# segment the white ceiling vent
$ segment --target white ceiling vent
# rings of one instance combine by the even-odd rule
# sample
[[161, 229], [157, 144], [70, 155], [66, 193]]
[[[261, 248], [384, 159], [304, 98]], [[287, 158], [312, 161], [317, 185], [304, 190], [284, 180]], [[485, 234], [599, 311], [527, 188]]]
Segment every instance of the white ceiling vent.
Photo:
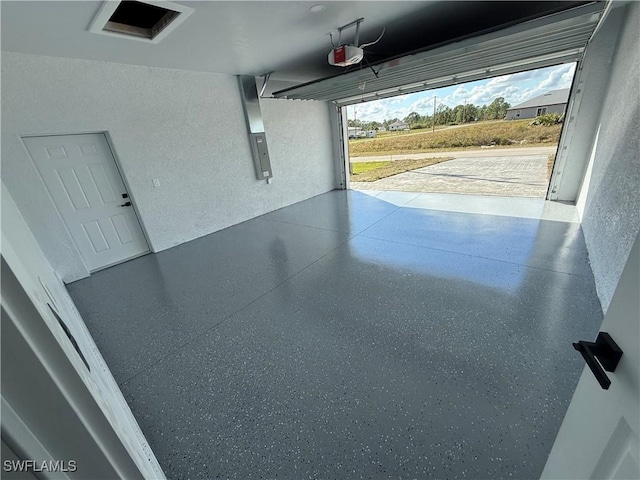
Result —
[[192, 8], [170, 2], [149, 0], [139, 1], [121, 0], [123, 1], [105, 1], [89, 28], [90, 32], [139, 40], [151, 43], [158, 43], [170, 33], [193, 12]]

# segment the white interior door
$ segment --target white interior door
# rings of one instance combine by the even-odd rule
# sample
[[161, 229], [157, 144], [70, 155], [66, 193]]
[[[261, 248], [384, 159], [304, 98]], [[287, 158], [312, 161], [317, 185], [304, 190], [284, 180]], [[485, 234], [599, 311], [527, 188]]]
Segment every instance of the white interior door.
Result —
[[22, 139], [83, 258], [89, 270], [93, 271], [148, 252], [148, 245], [107, 141], [103, 134], [81, 134], [59, 136], [29, 137]]
[[635, 241], [601, 328], [602, 332], [607, 332], [623, 352], [614, 373], [606, 372], [611, 384], [607, 391], [601, 387], [588, 367], [584, 370], [542, 475], [543, 479], [623, 479], [636, 480], [640, 478], [639, 441], [640, 403], [640, 249], [639, 235]]

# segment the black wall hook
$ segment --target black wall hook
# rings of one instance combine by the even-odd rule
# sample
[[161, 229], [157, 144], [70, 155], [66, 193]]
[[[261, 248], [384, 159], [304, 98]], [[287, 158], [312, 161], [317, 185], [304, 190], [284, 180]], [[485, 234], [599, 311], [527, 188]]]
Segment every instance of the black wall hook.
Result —
[[596, 342], [581, 341], [573, 343], [573, 347], [580, 352], [589, 367], [603, 389], [608, 389], [611, 383], [604, 370], [611, 372], [615, 371], [623, 352], [613, 340], [609, 334], [605, 332], [600, 332], [597, 337]]

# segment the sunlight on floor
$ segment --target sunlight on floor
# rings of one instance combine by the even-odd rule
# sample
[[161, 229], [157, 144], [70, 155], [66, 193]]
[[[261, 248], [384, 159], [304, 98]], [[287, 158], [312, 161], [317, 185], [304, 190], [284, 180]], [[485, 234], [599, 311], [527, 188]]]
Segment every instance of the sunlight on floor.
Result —
[[445, 211], [537, 219], [575, 223], [579, 223], [579, 217], [575, 206], [536, 198], [525, 198], [449, 194], [367, 190], [363, 190], [359, 192], [396, 205], [405, 207]]

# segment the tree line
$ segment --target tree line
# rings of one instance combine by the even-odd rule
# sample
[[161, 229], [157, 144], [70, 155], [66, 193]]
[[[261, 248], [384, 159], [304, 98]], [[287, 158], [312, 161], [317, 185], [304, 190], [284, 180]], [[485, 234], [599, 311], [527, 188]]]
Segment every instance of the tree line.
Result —
[[[436, 125], [451, 125], [468, 123], [478, 121], [504, 119], [506, 112], [511, 105], [505, 101], [504, 97], [497, 97], [490, 105], [477, 106], [473, 104], [466, 104], [458, 105], [452, 108], [446, 105], [442, 104], [437, 105], [435, 115], [421, 115], [416, 112], [409, 113], [402, 121], [408, 123], [411, 129], [427, 128]], [[357, 127], [363, 130], [377, 130], [381, 128], [387, 129], [390, 124], [400, 121], [397, 117], [391, 119], [387, 119], [382, 122], [372, 121], [368, 122], [355, 119], [349, 119], [347, 124], [351, 127]]]

